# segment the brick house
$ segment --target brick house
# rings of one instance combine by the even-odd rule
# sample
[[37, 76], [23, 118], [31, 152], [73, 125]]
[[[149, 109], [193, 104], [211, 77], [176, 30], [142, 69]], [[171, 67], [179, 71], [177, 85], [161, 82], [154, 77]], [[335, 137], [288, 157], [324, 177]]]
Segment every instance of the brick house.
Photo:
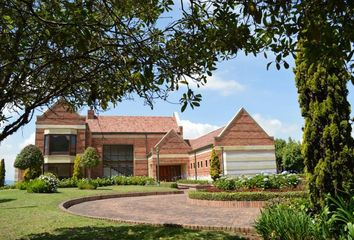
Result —
[[[178, 125], [176, 116], [167, 117], [155, 116], [96, 116], [93, 110], [89, 110], [86, 116], [82, 116], [70, 110], [60, 101], [55, 104], [41, 116], [37, 116], [35, 144], [41, 149], [44, 155], [44, 171], [52, 172], [63, 178], [71, 177], [74, 159], [76, 154], [82, 154], [87, 147], [91, 146], [96, 149], [101, 159], [100, 164], [90, 172], [92, 177], [108, 177], [118, 175], [150, 176], [155, 178], [159, 172], [160, 179], [168, 181], [180, 178], [188, 178], [209, 179], [210, 156], [212, 148], [216, 149], [221, 163], [223, 174], [228, 175], [250, 175], [262, 172], [276, 172], [274, 141], [242, 107], [226, 126], [218, 129], [196, 139], [183, 139], [183, 127]], [[17, 179], [21, 179], [22, 173], [18, 169]]]

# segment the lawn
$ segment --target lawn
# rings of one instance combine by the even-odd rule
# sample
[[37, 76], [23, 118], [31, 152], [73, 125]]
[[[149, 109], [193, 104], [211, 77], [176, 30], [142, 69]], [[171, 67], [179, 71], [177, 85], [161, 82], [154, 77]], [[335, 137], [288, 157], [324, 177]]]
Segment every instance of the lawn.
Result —
[[114, 193], [160, 191], [170, 191], [175, 189], [159, 186], [111, 186], [90, 190], [66, 189], [60, 188], [58, 193], [50, 194], [39, 194], [29, 193], [15, 189], [11, 190], [0, 190], [0, 239], [58, 239], [123, 239], [125, 240], [142, 239], [240, 239], [241, 238], [225, 232], [198, 231], [180, 228], [168, 227], [157, 227], [142, 225], [134, 225], [122, 224], [101, 220], [91, 219], [73, 215], [61, 211], [58, 206], [60, 202], [78, 197], [101, 194], [110, 194]]

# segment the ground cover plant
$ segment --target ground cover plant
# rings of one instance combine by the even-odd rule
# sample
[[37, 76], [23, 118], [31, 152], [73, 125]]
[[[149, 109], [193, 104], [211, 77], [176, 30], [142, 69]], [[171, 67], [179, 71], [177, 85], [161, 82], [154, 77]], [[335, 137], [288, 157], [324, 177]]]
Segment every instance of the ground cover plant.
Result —
[[223, 239], [228, 240], [235, 239], [242, 239], [228, 233], [220, 232], [198, 231], [180, 228], [168, 227], [157, 227], [142, 225], [134, 225], [120, 224], [102, 220], [91, 219], [69, 214], [62, 211], [58, 208], [59, 203], [69, 199], [98, 194], [107, 194], [133, 192], [170, 191], [175, 190], [167, 187], [147, 186], [110, 186], [93, 190], [80, 190], [72, 188], [64, 188], [58, 189], [58, 193], [52, 194], [33, 194], [15, 189], [0, 191], [0, 239], [5, 239], [9, 240], [22, 239], [42, 240], [51, 239], [57, 240], [68, 239], [122, 239], [126, 240], [149, 239], [187, 239]]
[[196, 184], [205, 185], [209, 184], [209, 181], [207, 180], [201, 180], [185, 179], [181, 179], [177, 181], [177, 183], [186, 184]]

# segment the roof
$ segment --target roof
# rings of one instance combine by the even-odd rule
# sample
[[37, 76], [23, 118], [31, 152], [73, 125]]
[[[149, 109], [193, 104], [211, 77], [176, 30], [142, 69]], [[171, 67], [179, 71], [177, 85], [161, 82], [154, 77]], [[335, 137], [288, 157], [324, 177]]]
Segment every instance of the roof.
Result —
[[225, 128], [223, 127], [220, 128], [215, 130], [209, 133], [198, 138], [189, 140], [189, 142], [192, 148], [194, 149], [198, 149], [209, 145], [214, 143], [214, 138], [218, 136], [222, 131]]
[[177, 132], [179, 132], [179, 128], [176, 121], [174, 117], [148, 116], [98, 116], [93, 119], [85, 119], [88, 125], [91, 132], [102, 133], [167, 133], [172, 129]]

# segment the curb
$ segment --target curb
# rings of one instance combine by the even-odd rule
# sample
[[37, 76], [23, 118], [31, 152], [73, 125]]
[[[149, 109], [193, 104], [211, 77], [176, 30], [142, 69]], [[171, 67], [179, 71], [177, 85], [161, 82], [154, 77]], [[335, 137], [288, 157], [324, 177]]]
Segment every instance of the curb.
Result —
[[253, 240], [258, 240], [259, 238], [256, 234], [254, 228], [246, 227], [224, 227], [216, 226], [194, 225], [185, 224], [163, 223], [154, 223], [143, 221], [135, 221], [116, 218], [102, 217], [95, 216], [77, 213], [69, 210], [70, 207], [84, 202], [91, 201], [101, 200], [115, 198], [131, 197], [150, 196], [159, 195], [182, 194], [185, 192], [181, 191], [172, 191], [170, 192], [158, 192], [136, 193], [125, 193], [104, 195], [100, 195], [78, 198], [70, 200], [65, 201], [59, 204], [59, 208], [64, 211], [71, 214], [89, 218], [94, 219], [105, 220], [113, 222], [123, 223], [130, 224], [140, 224], [161, 227], [175, 227], [197, 230], [225, 231], [232, 232], [240, 234], [248, 239]]
[[267, 202], [265, 201], [218, 201], [210, 200], [194, 199], [187, 197], [187, 202], [190, 204], [200, 206], [216, 207], [229, 208], [261, 208], [265, 206]]

